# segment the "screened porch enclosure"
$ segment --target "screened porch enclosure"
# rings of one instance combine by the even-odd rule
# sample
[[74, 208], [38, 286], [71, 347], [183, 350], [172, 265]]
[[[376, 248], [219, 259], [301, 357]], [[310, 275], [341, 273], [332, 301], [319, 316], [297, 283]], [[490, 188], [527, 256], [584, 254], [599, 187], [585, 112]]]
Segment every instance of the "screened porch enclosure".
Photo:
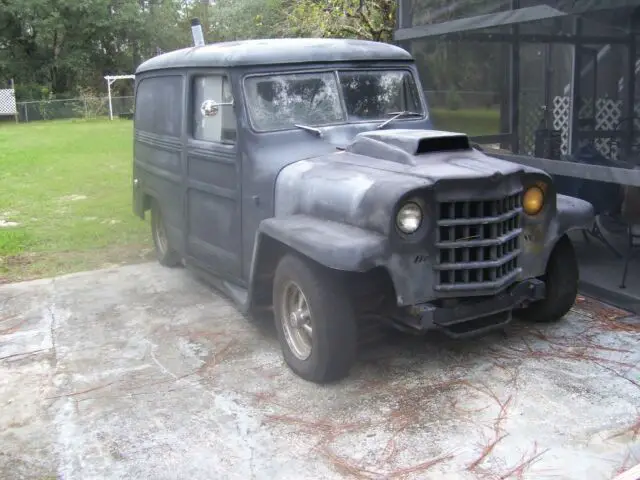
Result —
[[[583, 292], [640, 313], [640, 134], [640, 47], [637, 42], [640, 31], [640, 0], [543, 1], [525, 0], [399, 0], [395, 41], [411, 52], [416, 59], [436, 128], [467, 133], [490, 154], [542, 169], [553, 175], [560, 193], [586, 199], [594, 205], [598, 219], [592, 229], [572, 233], [572, 239], [580, 260]], [[628, 274], [623, 286], [625, 263]]]

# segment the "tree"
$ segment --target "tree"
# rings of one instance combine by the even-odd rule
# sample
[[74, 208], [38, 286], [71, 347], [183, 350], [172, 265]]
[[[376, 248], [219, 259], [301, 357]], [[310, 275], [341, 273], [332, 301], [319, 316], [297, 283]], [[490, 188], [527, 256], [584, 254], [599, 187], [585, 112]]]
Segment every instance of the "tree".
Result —
[[[19, 99], [74, 95], [87, 89], [104, 90], [103, 75], [130, 74], [143, 61], [161, 52], [191, 46], [190, 19], [196, 17], [201, 19], [207, 43], [254, 38], [293, 37], [298, 36], [356, 38], [388, 42], [393, 40], [397, 0], [219, 0], [215, 3], [205, 0], [0, 0], [0, 82], [13, 78], [17, 83]], [[464, 89], [474, 85], [490, 84], [496, 70], [492, 64], [497, 55], [493, 45], [478, 46], [444, 41], [440, 38], [429, 42], [414, 42], [413, 52], [418, 58], [423, 78], [432, 88], [449, 89]], [[457, 3], [446, 0], [411, 0], [409, 9], [415, 26], [460, 17], [470, 9], [478, 13], [495, 3], [484, 0], [465, 0]], [[122, 93], [129, 93], [130, 84], [125, 82], [114, 85]]]
[[396, 0], [301, 0], [292, 3], [288, 20], [289, 30], [297, 36], [356, 38], [387, 42], [391, 41], [395, 25]]
[[181, 1], [173, 0], [0, 0], [0, 76], [14, 78], [18, 85], [39, 85], [34, 91], [42, 90], [56, 94], [73, 93], [78, 86], [102, 87], [104, 74], [130, 73], [142, 59], [150, 57], [156, 53], [156, 48], [171, 49], [177, 48], [179, 42], [185, 42], [178, 25], [183, 11]]
[[[412, 41], [412, 52], [419, 67], [421, 79], [427, 89], [445, 91], [457, 102], [456, 91], [493, 91], [502, 88], [504, 73], [505, 45], [495, 42], [470, 41], [454, 34], [446, 37], [441, 36]], [[455, 2], [448, 0], [413, 0], [408, 2], [408, 15], [411, 25], [426, 25], [444, 22], [465, 17], [489, 13], [503, 7], [501, 2], [496, 0], [467, 0]], [[485, 102], [491, 102], [493, 98], [487, 97]]]
[[215, 5], [205, 5], [197, 4], [190, 12], [189, 19], [195, 16], [201, 19], [207, 42], [231, 41], [255, 38], [274, 38], [288, 36], [286, 19], [287, 15], [287, 6], [284, 0], [218, 0]]

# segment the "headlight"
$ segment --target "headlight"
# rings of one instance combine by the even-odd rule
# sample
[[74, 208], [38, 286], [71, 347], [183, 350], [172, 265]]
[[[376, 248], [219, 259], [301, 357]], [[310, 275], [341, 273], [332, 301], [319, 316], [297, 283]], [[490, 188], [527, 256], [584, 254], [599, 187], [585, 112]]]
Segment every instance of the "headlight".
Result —
[[403, 205], [398, 212], [396, 218], [396, 223], [397, 227], [402, 233], [409, 234], [415, 233], [419, 228], [423, 219], [423, 212], [418, 204], [410, 201]]
[[543, 190], [537, 186], [532, 186], [525, 191], [523, 198], [523, 209], [525, 213], [532, 216], [537, 215], [541, 211], [544, 206], [545, 199]]

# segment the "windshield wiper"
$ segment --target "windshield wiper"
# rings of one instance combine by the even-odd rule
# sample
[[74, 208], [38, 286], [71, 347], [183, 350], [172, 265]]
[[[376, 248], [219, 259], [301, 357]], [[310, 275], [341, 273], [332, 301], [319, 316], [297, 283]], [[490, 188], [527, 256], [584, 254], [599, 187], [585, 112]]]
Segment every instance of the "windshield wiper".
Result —
[[299, 128], [315, 135], [320, 138], [324, 137], [323, 136], [323, 132], [318, 128], [306, 125], [300, 124], [294, 124], [295, 127]]
[[390, 123], [399, 118], [409, 116], [417, 116], [422, 117], [423, 115], [422, 113], [409, 111], [404, 111], [400, 112], [392, 112], [388, 114], [393, 116], [376, 127], [376, 129], [381, 129], [385, 127]]

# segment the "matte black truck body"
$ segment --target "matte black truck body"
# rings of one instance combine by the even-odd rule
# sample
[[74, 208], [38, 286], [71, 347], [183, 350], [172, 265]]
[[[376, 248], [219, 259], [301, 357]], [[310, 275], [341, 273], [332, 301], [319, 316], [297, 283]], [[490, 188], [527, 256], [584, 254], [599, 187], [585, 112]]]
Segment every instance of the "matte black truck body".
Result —
[[[539, 170], [491, 157], [471, 147], [465, 134], [434, 131], [411, 55], [396, 46], [363, 41], [294, 39], [238, 42], [190, 48], [161, 55], [141, 64], [136, 73], [136, 100], [133, 204], [135, 213], [143, 219], [148, 208], [162, 213], [162, 238], [170, 252], [232, 297], [243, 311], [272, 306], [278, 312], [273, 276], [282, 257], [293, 254], [329, 274], [344, 273], [357, 284], [367, 285], [366, 293], [389, 297], [378, 313], [403, 328], [418, 332], [439, 328], [452, 335], [475, 333], [507, 323], [514, 310], [543, 302], [548, 296], [548, 264], [559, 241], [572, 229], [588, 227], [594, 219], [591, 204], [555, 193], [552, 177]], [[339, 121], [261, 129], [248, 84], [269, 75], [312, 76], [314, 81], [335, 75], [342, 86], [341, 104], [349, 110], [348, 82], [342, 78], [354, 72], [404, 72], [403, 108], [411, 92], [415, 111], [391, 119], [392, 112], [381, 113], [379, 119], [351, 121], [348, 115]], [[207, 75], [224, 77], [232, 102], [201, 103], [195, 86], [200, 78]], [[194, 125], [215, 119], [225, 109], [233, 110], [232, 125], [212, 140], [195, 138]], [[407, 235], [398, 228], [399, 209], [407, 202], [416, 202], [422, 214], [418, 230]], [[544, 203], [540, 211], [530, 216], [523, 209], [523, 195], [532, 186], [542, 191]], [[319, 381], [332, 375], [310, 374], [294, 360], [287, 362], [301, 376]], [[273, 91], [259, 99], [273, 99]]]

